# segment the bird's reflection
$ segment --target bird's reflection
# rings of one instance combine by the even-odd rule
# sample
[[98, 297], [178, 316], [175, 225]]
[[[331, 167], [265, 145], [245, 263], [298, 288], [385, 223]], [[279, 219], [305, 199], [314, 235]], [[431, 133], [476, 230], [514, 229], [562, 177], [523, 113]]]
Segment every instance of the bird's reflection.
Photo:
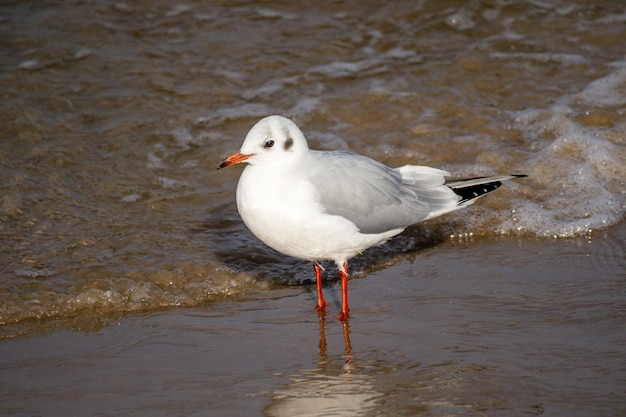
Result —
[[343, 355], [331, 355], [327, 353], [326, 322], [324, 315], [320, 313], [319, 320], [319, 356], [316, 367], [311, 369], [303, 369], [291, 378], [291, 382], [284, 387], [275, 391], [272, 396], [272, 403], [265, 409], [265, 415], [274, 417], [285, 416], [359, 416], [364, 415], [376, 407], [376, 399], [383, 394], [374, 390], [372, 378], [368, 375], [358, 373], [350, 339], [350, 326], [349, 321], [336, 322], [342, 326], [345, 350]]
[[[320, 353], [320, 357], [326, 357], [327, 345], [325, 331], [325, 313], [321, 312], [318, 312], [319, 320], [319, 333], [320, 339], [319, 343]], [[350, 326], [348, 320], [344, 320], [340, 322], [343, 327], [343, 331], [345, 350], [345, 356], [351, 360], [352, 349], [351, 345], [350, 336]]]

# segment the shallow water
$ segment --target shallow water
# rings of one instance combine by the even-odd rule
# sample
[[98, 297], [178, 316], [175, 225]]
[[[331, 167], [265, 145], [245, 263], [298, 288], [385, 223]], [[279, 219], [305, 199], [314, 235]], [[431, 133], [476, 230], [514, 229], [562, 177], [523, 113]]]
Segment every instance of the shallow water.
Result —
[[0, 6], [1, 100], [0, 124], [2, 188], [0, 206], [1, 259], [0, 314], [4, 337], [20, 333], [25, 326], [57, 319], [211, 303], [233, 295], [311, 279], [310, 265], [276, 254], [259, 243], [243, 226], [234, 207], [234, 190], [241, 169], [214, 171], [220, 159], [238, 149], [248, 129], [260, 118], [276, 112], [294, 118], [316, 149], [351, 149], [392, 165], [425, 164], [446, 169], [459, 176], [525, 172], [530, 178], [509, 183], [471, 209], [428, 223], [355, 261], [357, 276], [394, 261], [396, 253], [458, 236], [502, 236], [528, 239], [591, 236], [624, 220], [626, 164], [626, 73], [625, 54], [626, 18], [621, 2], [459, 2], [453, 1], [332, 3], [324, 6], [269, 2], [196, 2], [174, 3], [7, 1]]
[[[510, 416], [533, 415], [560, 416], [622, 416], [626, 411], [626, 320], [624, 274], [624, 222], [618, 234], [548, 241], [519, 238], [488, 238], [445, 243], [406, 255], [395, 264], [350, 281], [353, 310], [348, 324], [329, 317], [321, 324], [314, 309], [315, 293], [313, 286], [292, 286], [209, 306], [136, 314], [123, 318], [108, 317], [100, 321], [75, 318], [74, 326], [0, 341], [0, 410], [7, 415], [250, 416]], [[325, 289], [332, 311], [339, 311], [340, 286], [335, 284]]]

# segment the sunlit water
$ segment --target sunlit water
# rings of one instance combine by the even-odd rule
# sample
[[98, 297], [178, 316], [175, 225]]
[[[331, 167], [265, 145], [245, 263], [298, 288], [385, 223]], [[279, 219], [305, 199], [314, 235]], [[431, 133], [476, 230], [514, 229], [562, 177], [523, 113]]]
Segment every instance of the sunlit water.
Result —
[[458, 236], [504, 236], [534, 239], [592, 235], [622, 221], [625, 213], [626, 49], [626, 16], [621, 2], [456, 2], [452, 1], [331, 3], [327, 5], [239, 2], [71, 2], [4, 2], [0, 7], [2, 70], [0, 81], [1, 245], [0, 323], [15, 324], [81, 315], [198, 305], [275, 284], [304, 282], [311, 278], [310, 265], [275, 254], [255, 239], [242, 225], [233, 202], [239, 168], [215, 172], [218, 161], [238, 149], [248, 129], [262, 116], [279, 112], [298, 122], [315, 149], [352, 149], [391, 165], [422, 164], [447, 169], [457, 176], [509, 173], [528, 173], [529, 179], [509, 183], [472, 209], [428, 223], [357, 260], [357, 275], [392, 260], [396, 253]]
[[[28, 1], [6, 0], [0, 8], [0, 415], [205, 415], [520, 416], [626, 416], [626, 292], [625, 279], [626, 147], [626, 9], [621, 1], [474, 1], [314, 2]], [[271, 252], [245, 229], [236, 211], [234, 190], [242, 168], [215, 171], [219, 160], [237, 150], [249, 128], [261, 117], [277, 113], [295, 119], [315, 149], [350, 149], [391, 165], [422, 164], [450, 170], [455, 177], [520, 172], [530, 177], [512, 181], [467, 210], [413, 227], [384, 245], [368, 251], [351, 261], [352, 319], [345, 325], [331, 318], [319, 324], [310, 287], [311, 265]], [[331, 311], [338, 311], [337, 286], [326, 289]], [[336, 272], [327, 267], [331, 287]]]
[[[157, 2], [74, 2], [4, 1], [0, 6], [0, 274], [0, 334], [12, 364], [3, 382], [4, 408], [19, 415], [49, 410], [65, 416], [100, 410], [102, 415], [115, 415], [116, 395], [134, 393], [136, 402], [117, 410], [124, 415], [204, 415], [207, 409], [222, 415], [301, 415], [312, 408], [346, 415], [624, 415], [625, 353], [624, 221], [626, 210], [626, 14], [622, 1], [509, 1], [285, 2]], [[285, 257], [266, 248], [245, 229], [236, 211], [234, 192], [241, 168], [215, 171], [219, 160], [238, 149], [249, 128], [261, 117], [278, 112], [297, 121], [314, 149], [351, 149], [393, 166], [420, 164], [446, 169], [458, 176], [524, 172], [529, 178], [509, 182], [473, 208], [411, 228], [401, 236], [354, 259], [352, 271], [372, 292], [354, 296], [355, 319], [351, 321], [352, 351], [343, 351], [344, 330], [339, 322], [326, 323], [330, 352], [318, 349], [317, 317], [302, 312], [313, 305], [304, 287], [284, 287], [311, 281], [310, 264]], [[41, 360], [28, 344], [35, 331], [69, 323], [95, 333], [46, 335], [51, 350]], [[176, 306], [194, 307], [181, 330], [175, 311], [158, 312]], [[100, 329], [129, 312], [137, 312], [116, 331]], [[389, 297], [369, 305], [358, 301], [387, 291]], [[290, 336], [266, 344], [271, 331]], [[127, 338], [113, 346], [99, 335]], [[104, 379], [114, 384], [94, 398]], [[77, 409], [62, 408], [58, 399], [68, 399]], [[278, 299], [283, 303], [275, 310], [262, 307]], [[398, 275], [390, 286], [386, 268]]]
[[[613, 234], [600, 233], [594, 238], [574, 238], [563, 241], [504, 237], [445, 243], [407, 255], [393, 265], [352, 280], [353, 315], [347, 324], [329, 317], [321, 324], [314, 309], [315, 293], [313, 286], [290, 286], [208, 306], [136, 313], [122, 319], [112, 316], [74, 318], [72, 327], [6, 339], [0, 342], [0, 411], [6, 415], [197, 416], [496, 416], [623, 416], [626, 411], [626, 316], [623, 275], [616, 272], [624, 260], [624, 243]], [[331, 308], [338, 312], [339, 284], [326, 289]]]

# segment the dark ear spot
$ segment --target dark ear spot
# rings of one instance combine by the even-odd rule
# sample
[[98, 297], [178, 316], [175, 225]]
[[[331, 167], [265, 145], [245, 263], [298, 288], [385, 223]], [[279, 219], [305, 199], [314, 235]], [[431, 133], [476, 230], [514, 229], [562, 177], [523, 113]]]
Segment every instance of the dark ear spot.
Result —
[[285, 151], [290, 151], [293, 146], [294, 142], [292, 138], [290, 137], [289, 136], [285, 142], [284, 147]]

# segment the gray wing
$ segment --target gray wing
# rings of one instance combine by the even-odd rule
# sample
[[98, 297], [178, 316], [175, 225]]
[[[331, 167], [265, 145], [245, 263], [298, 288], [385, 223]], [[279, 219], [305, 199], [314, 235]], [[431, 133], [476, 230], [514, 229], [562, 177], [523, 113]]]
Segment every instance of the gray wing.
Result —
[[[425, 184], [416, 178], [403, 178], [403, 171], [406, 167], [393, 169], [369, 158], [348, 152], [327, 152], [313, 151], [311, 155], [315, 168], [312, 175], [309, 179], [319, 192], [319, 201], [327, 213], [342, 216], [353, 222], [362, 233], [375, 234], [406, 227], [429, 217], [436, 205], [432, 200], [440, 198], [444, 175], [438, 174], [435, 184]], [[439, 173], [444, 172], [430, 168], [419, 167]], [[445, 193], [448, 200], [449, 194]]]

